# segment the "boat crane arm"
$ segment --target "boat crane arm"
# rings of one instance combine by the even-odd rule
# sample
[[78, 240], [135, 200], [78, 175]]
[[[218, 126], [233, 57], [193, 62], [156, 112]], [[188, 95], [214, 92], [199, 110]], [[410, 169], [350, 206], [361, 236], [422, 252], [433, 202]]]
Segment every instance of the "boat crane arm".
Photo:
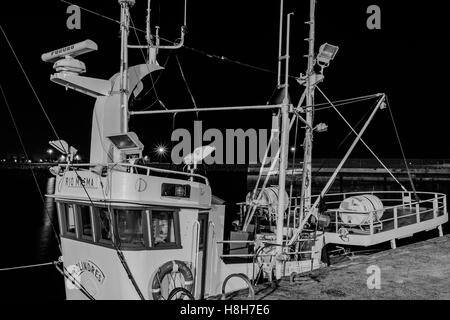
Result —
[[288, 245], [292, 245], [303, 229], [304, 226], [312, 214], [316, 215], [317, 208], [321, 200], [329, 190], [337, 175], [343, 166], [353, 150], [356, 145], [361, 139], [361, 137], [374, 117], [377, 112], [382, 106], [384, 102], [385, 98], [385, 94], [383, 94], [366, 122], [363, 127], [360, 131], [345, 155], [337, 167], [318, 197], [313, 204], [305, 217], [301, 222], [298, 229], [295, 232], [291, 239], [289, 240]]

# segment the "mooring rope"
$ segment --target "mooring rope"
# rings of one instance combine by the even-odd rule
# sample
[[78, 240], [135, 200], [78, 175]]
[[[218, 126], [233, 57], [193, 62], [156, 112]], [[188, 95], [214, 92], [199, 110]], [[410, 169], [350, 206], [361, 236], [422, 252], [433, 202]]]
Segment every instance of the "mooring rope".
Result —
[[58, 263], [58, 261], [55, 261], [51, 262], [36, 264], [19, 266], [14, 267], [0, 268], [0, 271], [7, 271], [24, 269], [36, 267], [40, 267], [45, 266], [54, 265]]

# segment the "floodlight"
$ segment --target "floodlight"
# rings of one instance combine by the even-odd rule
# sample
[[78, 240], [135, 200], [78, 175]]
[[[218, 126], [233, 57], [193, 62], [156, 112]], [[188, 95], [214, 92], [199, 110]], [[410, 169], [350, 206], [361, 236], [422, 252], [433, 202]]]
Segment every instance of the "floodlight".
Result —
[[325, 43], [320, 46], [318, 55], [317, 56], [317, 61], [319, 65], [323, 68], [328, 66], [331, 60], [333, 60], [339, 48], [338, 46], [330, 45], [332, 44]]
[[320, 133], [321, 132], [326, 132], [328, 129], [328, 125], [327, 125], [324, 123], [321, 123], [317, 124], [314, 128], [314, 130]]
[[133, 132], [128, 132], [122, 134], [110, 136], [107, 137], [113, 144], [116, 148], [125, 154], [132, 154], [141, 153], [144, 147], [144, 146], [140, 141], [136, 134]]

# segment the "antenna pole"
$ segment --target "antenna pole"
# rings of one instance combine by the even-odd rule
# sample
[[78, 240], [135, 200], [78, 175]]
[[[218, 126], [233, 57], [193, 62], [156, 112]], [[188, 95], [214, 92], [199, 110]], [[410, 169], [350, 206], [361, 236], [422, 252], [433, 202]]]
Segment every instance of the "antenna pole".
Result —
[[288, 97], [288, 80], [289, 66], [290, 22], [292, 13], [287, 14], [286, 54], [285, 78], [284, 89], [284, 96], [281, 108], [281, 133], [280, 152], [279, 175], [279, 190], [278, 198], [276, 239], [277, 245], [277, 254], [278, 258], [276, 258], [276, 278], [279, 279], [283, 276], [283, 261], [280, 259], [283, 252], [283, 240], [284, 218], [286, 202], [285, 204], [286, 175], [286, 171], [288, 163], [288, 151], [290, 123], [289, 116], [289, 109], [290, 103]]
[[308, 125], [305, 130], [303, 170], [302, 177], [302, 189], [301, 200], [300, 219], [302, 218], [305, 211], [309, 211], [311, 206], [311, 192], [312, 178], [311, 174], [312, 170], [312, 141], [313, 137], [314, 93], [314, 84], [312, 80], [314, 76], [314, 68], [315, 62], [314, 55], [315, 33], [315, 4], [316, 0], [310, 0], [310, 17], [308, 22], [306, 22], [309, 26], [309, 36], [307, 40], [308, 42], [308, 60], [306, 76], [306, 121]]
[[283, 16], [284, 0], [281, 0], [280, 3], [280, 16], [279, 35], [279, 40], [278, 59], [278, 69], [277, 84], [277, 88], [279, 88], [281, 84], [281, 70], [282, 50], [282, 46], [283, 26]]
[[129, 96], [128, 87], [128, 44], [129, 22], [130, 18], [129, 13], [129, 8], [135, 4], [135, 0], [118, 0], [121, 7], [121, 18], [120, 22], [121, 28], [121, 53], [120, 76], [120, 100], [121, 122], [120, 120], [121, 133], [125, 133], [128, 132], [128, 100]]

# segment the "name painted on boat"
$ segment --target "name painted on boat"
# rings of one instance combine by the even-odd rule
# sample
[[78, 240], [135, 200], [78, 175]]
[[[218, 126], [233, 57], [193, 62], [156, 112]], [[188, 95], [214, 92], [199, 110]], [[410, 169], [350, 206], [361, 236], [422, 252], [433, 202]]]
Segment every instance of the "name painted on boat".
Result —
[[91, 273], [100, 284], [104, 284], [103, 283], [105, 279], [105, 276], [102, 270], [93, 262], [89, 260], [83, 260], [76, 263], [77, 270], [79, 275], [80, 275], [84, 272], [86, 272]]
[[78, 188], [82, 188], [83, 186], [86, 188], [97, 189], [98, 187], [95, 181], [94, 177], [64, 177], [64, 183], [66, 187]]

